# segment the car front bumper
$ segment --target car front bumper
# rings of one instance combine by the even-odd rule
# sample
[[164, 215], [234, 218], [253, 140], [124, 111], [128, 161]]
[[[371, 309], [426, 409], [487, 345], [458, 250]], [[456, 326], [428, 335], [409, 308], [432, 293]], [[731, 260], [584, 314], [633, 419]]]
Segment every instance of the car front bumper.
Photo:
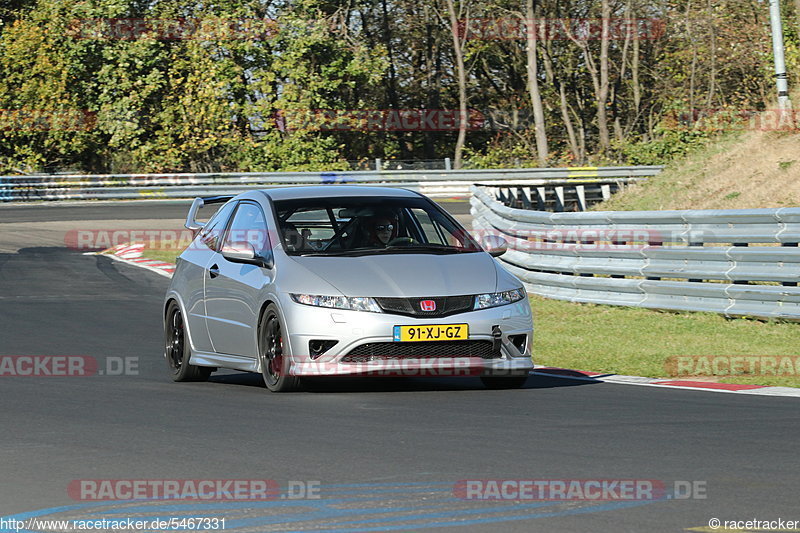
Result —
[[[419, 318], [386, 313], [374, 313], [316, 307], [296, 303], [287, 296], [281, 302], [285, 330], [288, 334], [284, 341], [287, 364], [284, 371], [296, 376], [359, 375], [414, 376], [508, 376], [523, 375], [534, 369], [531, 354], [533, 331], [532, 313], [527, 299], [507, 305], [435, 318]], [[469, 327], [469, 341], [456, 341], [443, 352], [443, 346], [437, 342], [415, 343], [398, 343], [394, 341], [394, 327], [409, 325], [448, 325], [466, 323]], [[492, 354], [478, 356], [464, 344], [457, 343], [492, 343]], [[313, 341], [336, 341], [334, 345], [319, 355], [313, 354], [308, 343]], [[365, 345], [385, 347], [385, 355], [377, 348], [371, 352], [378, 355], [354, 358], [350, 353], [364, 353]], [[460, 353], [460, 346], [465, 346], [464, 353]]]

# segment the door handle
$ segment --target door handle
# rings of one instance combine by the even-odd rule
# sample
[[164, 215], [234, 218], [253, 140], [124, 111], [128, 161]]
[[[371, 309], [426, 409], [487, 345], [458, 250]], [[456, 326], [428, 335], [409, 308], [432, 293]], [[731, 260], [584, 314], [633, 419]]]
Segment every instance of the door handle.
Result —
[[210, 278], [214, 278], [218, 276], [219, 274], [219, 268], [217, 264], [213, 264], [208, 270]]

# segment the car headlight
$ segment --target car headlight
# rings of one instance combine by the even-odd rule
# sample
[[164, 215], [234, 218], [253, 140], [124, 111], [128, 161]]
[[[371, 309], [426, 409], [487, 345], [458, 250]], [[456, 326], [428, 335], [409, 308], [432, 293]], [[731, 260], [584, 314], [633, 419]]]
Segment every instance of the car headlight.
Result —
[[326, 296], [326, 295], [290, 294], [293, 301], [301, 304], [320, 307], [371, 312], [383, 312], [376, 302], [373, 298], [367, 297]]
[[507, 291], [494, 293], [480, 294], [475, 297], [474, 310], [490, 308], [510, 304], [523, 299], [525, 296], [525, 292], [523, 288]]

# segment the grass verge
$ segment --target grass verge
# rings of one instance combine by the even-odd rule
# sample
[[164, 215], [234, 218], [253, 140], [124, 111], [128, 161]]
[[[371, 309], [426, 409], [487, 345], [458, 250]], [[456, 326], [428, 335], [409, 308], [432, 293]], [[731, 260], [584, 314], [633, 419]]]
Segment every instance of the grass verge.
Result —
[[[783, 322], [770, 322], [742, 319], [728, 319], [719, 315], [707, 313], [675, 313], [635, 308], [573, 303], [532, 296], [531, 301], [535, 319], [534, 360], [537, 364], [576, 369], [659, 378], [694, 379], [688, 375], [671, 376], [667, 365], [669, 357], [686, 356], [796, 356], [800, 354], [797, 346], [798, 324]], [[714, 382], [800, 387], [800, 376], [750, 375], [738, 375], [734, 377], [716, 376]]]
[[592, 210], [636, 210], [735, 209], [791, 207], [800, 205], [800, 167], [797, 149], [800, 133], [779, 131], [743, 131], [729, 133], [683, 158], [669, 163], [663, 172], [645, 181], [627, 187], [621, 192], [614, 194], [608, 201], [594, 205]]

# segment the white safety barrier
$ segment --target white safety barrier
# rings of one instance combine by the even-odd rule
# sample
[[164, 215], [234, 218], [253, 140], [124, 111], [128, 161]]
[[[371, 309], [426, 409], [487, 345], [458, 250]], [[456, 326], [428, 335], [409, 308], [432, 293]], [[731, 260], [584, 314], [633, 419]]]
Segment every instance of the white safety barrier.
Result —
[[[145, 174], [0, 176], [0, 202], [50, 200], [179, 198], [236, 193], [253, 188], [306, 185], [336, 185], [349, 184], [404, 187], [432, 196], [468, 195], [470, 186], [476, 183], [507, 183], [510, 191], [516, 190], [516, 183], [541, 187], [556, 186], [567, 187], [568, 197], [562, 199], [561, 209], [573, 203], [584, 209], [586, 204], [584, 190], [588, 191], [589, 201], [611, 193], [613, 187], [657, 174], [663, 168], [656, 166], [634, 167], [590, 167], [468, 170], [416, 170], [238, 173], [192, 174]], [[561, 198], [555, 190], [552, 203]]]
[[475, 231], [500, 234], [509, 242], [509, 250], [499, 258], [508, 269], [524, 281], [529, 292], [552, 298], [574, 301], [661, 309], [716, 312], [728, 315], [800, 320], [800, 247], [800, 208], [730, 210], [551, 212], [514, 208], [504, 205], [513, 200], [494, 186], [475, 186], [472, 190], [471, 209]]

